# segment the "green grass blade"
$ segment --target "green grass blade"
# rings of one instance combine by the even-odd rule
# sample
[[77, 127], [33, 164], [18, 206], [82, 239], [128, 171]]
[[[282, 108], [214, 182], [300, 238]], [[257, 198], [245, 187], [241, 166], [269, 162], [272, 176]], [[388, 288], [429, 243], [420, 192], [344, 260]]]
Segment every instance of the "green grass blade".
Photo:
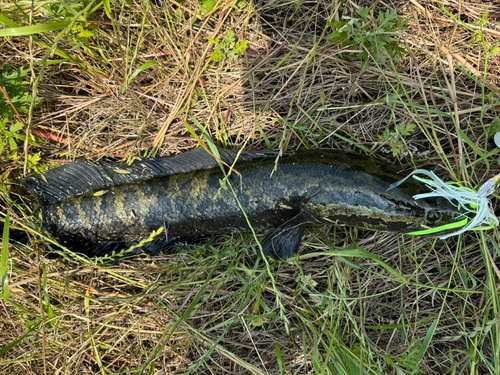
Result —
[[[205, 139], [210, 149], [210, 150], [216, 158], [218, 158], [217, 162], [223, 171], [224, 171], [224, 166], [222, 162], [220, 160], [220, 155], [219, 151], [217, 147], [211, 138], [207, 131], [199, 121], [193, 118], [193, 122], [202, 134], [202, 135]], [[194, 131], [190, 130], [192, 134], [195, 134]], [[189, 126], [188, 129], [190, 129]]]
[[469, 145], [476, 155], [485, 163], [486, 169], [486, 173], [488, 173], [490, 169], [490, 164], [488, 160], [487, 155], [481, 150], [479, 148], [462, 130], [457, 128], [458, 133], [462, 139], [464, 141]]
[[108, 17], [108, 18], [113, 19], [113, 14], [111, 10], [111, 7], [110, 0], [103, 0], [103, 5], [105, 12]]
[[2, 245], [0, 263], [0, 278], [2, 289], [2, 298], [7, 301], [11, 295], [8, 283], [8, 268], [9, 246], [9, 228], [10, 216], [8, 212], [5, 219], [2, 241]]
[[[404, 276], [397, 271], [386, 263], [380, 259], [380, 257], [360, 248], [350, 249], [345, 249], [341, 248], [337, 249], [334, 247], [329, 247], [334, 250], [326, 251], [322, 252], [323, 255], [346, 257], [365, 258], [371, 259], [385, 269], [397, 279], [402, 283], [405, 284], [407, 281]], [[311, 254], [306, 255], [311, 257]]]
[[0, 23], [2, 23], [8, 27], [11, 28], [17, 27], [18, 25], [13, 21], [7, 17], [0, 13]]
[[50, 319], [54, 318], [55, 316], [51, 305], [50, 300], [47, 281], [47, 276], [46, 265], [44, 264], [42, 265], [43, 281], [43, 293], [44, 299], [46, 306], [48, 315]]
[[62, 21], [64, 22], [55, 22], [46, 24], [42, 24], [29, 26], [25, 26], [0, 30], [0, 37], [27, 36], [35, 34], [40, 34], [51, 31], [55, 31], [64, 29], [65, 27], [69, 25], [69, 22]]
[[34, 325], [21, 336], [9, 344], [4, 346], [5, 347], [0, 348], [0, 358], [2, 357], [11, 350], [25, 340], [25, 338], [29, 336], [33, 330], [37, 329], [39, 325], [39, 323], [37, 323]]
[[[88, 70], [98, 72], [104, 76], [107, 76], [107, 73], [103, 70], [96, 66], [93, 66], [72, 56], [65, 51], [58, 47], [57, 47], [54, 54], [65, 59], [67, 59], [83, 67]], [[18, 29], [22, 27], [9, 18], [4, 15], [0, 13], [0, 23], [1, 23], [10, 28], [14, 28]], [[34, 35], [33, 37], [33, 41], [43, 48], [49, 49], [53, 48], [51, 44], [47, 43]], [[34, 64], [40, 65], [39, 60]]]
[[135, 78], [141, 73], [146, 70], [154, 66], [160, 66], [160, 64], [158, 62], [154, 61], [147, 61], [134, 71], [134, 73], [130, 76], [128, 80], [128, 84], [130, 84], [133, 80]]
[[284, 361], [282, 357], [280, 348], [279, 343], [276, 343], [275, 346], [276, 357], [277, 361], [280, 371], [280, 375], [281, 375], [285, 372], [283, 372], [284, 368], [286, 368]]
[[[439, 318], [434, 320], [434, 321], [429, 328], [429, 329], [424, 339], [422, 344], [419, 349], [418, 353], [418, 357], [419, 361], [420, 362], [428, 348], [434, 335], [434, 334], [439, 323]], [[412, 374], [416, 374], [420, 372], [419, 367], [415, 368]]]

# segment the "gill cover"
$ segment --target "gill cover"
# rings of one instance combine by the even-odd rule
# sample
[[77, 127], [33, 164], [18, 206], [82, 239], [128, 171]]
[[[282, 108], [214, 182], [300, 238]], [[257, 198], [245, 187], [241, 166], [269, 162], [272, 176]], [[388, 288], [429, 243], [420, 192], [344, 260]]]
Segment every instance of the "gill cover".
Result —
[[[496, 187], [500, 181], [500, 174], [490, 179], [477, 191], [467, 187], [461, 186], [456, 183], [450, 182], [446, 183], [436, 176], [433, 172], [422, 169], [418, 169], [413, 172], [403, 179], [391, 185], [388, 190], [392, 189], [402, 184], [411, 176], [417, 180], [423, 182], [431, 191], [427, 193], [419, 194], [413, 196], [414, 200], [442, 197], [459, 209], [464, 211], [464, 214], [459, 216], [459, 220], [443, 225], [418, 231], [407, 233], [413, 235], [425, 235], [442, 233], [441, 239], [460, 234], [470, 230], [484, 230], [493, 228], [499, 225], [499, 221], [495, 215], [489, 197], [495, 191]], [[416, 174], [421, 174], [430, 178], [428, 179], [416, 176]]]

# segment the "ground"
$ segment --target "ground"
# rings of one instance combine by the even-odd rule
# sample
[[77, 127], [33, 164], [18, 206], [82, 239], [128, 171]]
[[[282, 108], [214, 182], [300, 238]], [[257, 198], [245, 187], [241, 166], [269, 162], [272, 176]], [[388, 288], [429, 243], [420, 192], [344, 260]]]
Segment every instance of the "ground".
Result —
[[493, 138], [500, 129], [498, 114], [500, 76], [500, 8], [491, 1], [361, 1], [135, 0], [53, 1], [0, 3], [0, 59], [3, 65], [0, 100], [0, 167], [2, 212], [9, 212], [12, 225], [27, 228], [33, 240], [26, 247], [3, 243], [0, 270], [3, 288], [0, 303], [0, 374], [498, 374], [500, 342], [499, 241], [497, 229], [467, 233], [444, 240], [370, 231], [355, 227], [309, 227], [297, 258], [280, 262], [258, 260], [256, 239], [245, 233], [212, 239], [204, 244], [168, 250], [153, 258], [144, 256], [116, 263], [78, 257], [61, 250], [57, 258], [44, 253], [51, 241], [40, 231], [27, 208], [14, 207], [29, 198], [19, 183], [22, 178], [74, 160], [111, 160], [128, 162], [137, 157], [174, 155], [207, 143], [207, 137], [222, 148], [293, 151], [300, 149], [323, 148], [355, 151], [396, 164], [408, 173], [417, 168], [431, 169], [442, 178], [476, 188], [499, 171], [498, 149]]

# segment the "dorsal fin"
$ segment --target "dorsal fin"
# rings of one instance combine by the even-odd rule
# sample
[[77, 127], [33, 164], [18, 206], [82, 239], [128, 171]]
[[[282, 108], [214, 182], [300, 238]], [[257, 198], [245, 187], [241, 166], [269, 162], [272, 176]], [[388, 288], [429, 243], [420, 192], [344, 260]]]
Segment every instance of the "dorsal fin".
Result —
[[[173, 157], [161, 158], [146, 158], [135, 161], [129, 165], [121, 163], [101, 162], [94, 164], [87, 162], [76, 161], [53, 169], [37, 176], [25, 178], [22, 183], [27, 190], [43, 201], [49, 203], [55, 203], [70, 197], [93, 191], [105, 190], [110, 187], [160, 177], [216, 167], [219, 165], [217, 160], [202, 148], [199, 148]], [[276, 156], [277, 152], [260, 152], [242, 151], [238, 158], [238, 162], [257, 159], [265, 157]], [[232, 164], [237, 156], [238, 151], [219, 149], [221, 160], [228, 164]]]

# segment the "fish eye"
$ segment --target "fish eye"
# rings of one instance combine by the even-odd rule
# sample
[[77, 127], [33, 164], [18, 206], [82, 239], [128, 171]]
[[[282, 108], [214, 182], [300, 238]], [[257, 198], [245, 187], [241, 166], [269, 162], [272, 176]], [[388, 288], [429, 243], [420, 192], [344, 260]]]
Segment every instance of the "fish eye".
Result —
[[442, 219], [442, 214], [440, 211], [436, 210], [430, 210], [426, 212], [425, 217], [426, 222], [430, 224], [433, 224]]

